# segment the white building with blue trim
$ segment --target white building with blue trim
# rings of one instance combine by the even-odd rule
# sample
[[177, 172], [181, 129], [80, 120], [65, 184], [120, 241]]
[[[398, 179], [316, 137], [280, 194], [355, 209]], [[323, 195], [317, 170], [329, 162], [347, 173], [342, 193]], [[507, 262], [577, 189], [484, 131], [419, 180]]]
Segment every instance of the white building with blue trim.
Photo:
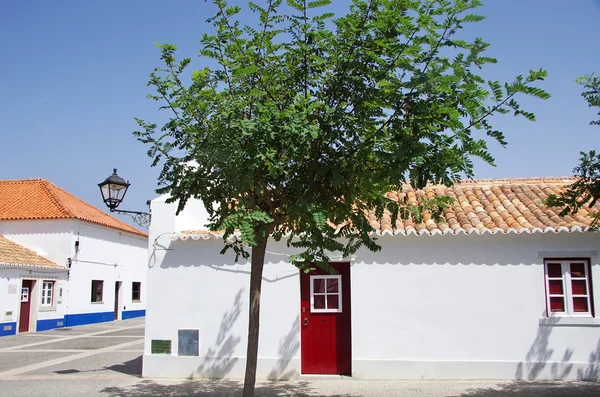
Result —
[[21, 263], [7, 252], [6, 244], [0, 246], [0, 272], [0, 336], [11, 335], [21, 332], [31, 332], [145, 316], [146, 277], [148, 257], [147, 249], [148, 239], [147, 234], [136, 229], [81, 200], [43, 179], [28, 180], [0, 181], [0, 233], [5, 239], [29, 251], [35, 257], [25, 256], [30, 263]]

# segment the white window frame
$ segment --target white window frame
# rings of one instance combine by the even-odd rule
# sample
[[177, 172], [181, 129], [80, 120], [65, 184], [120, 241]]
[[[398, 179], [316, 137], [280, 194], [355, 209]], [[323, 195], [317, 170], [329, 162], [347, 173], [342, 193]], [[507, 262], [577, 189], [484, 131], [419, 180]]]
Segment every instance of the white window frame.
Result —
[[[544, 260], [545, 286], [547, 313], [547, 317], [562, 317], [593, 318], [592, 308], [593, 300], [592, 293], [590, 260], [588, 258], [558, 259], [548, 258]], [[551, 312], [550, 297], [564, 296], [565, 305], [565, 312]], [[574, 295], [572, 291], [572, 280], [586, 280], [586, 287], [587, 295]], [[570, 265], [576, 263], [584, 263], [585, 278], [575, 278], [571, 277]], [[587, 297], [587, 302], [588, 312], [575, 312], [573, 302], [574, 297]], [[550, 280], [562, 280], [563, 295], [550, 294]], [[562, 277], [558, 278], [550, 277], [548, 271], [548, 264], [560, 264]]]
[[[342, 313], [342, 280], [341, 275], [310, 275], [310, 309], [311, 313]], [[321, 309], [316, 309], [314, 306], [314, 298], [315, 294], [314, 289], [314, 280], [318, 279], [323, 279], [324, 283], [325, 293], [317, 293], [317, 295], [321, 295], [325, 296], [325, 308]], [[338, 295], [338, 309], [327, 309], [327, 295]], [[338, 282], [338, 292], [332, 293], [327, 293], [327, 280], [336, 279]]]
[[[42, 282], [41, 297], [41, 301], [40, 305], [44, 307], [50, 307], [54, 306], [54, 293], [55, 281], [49, 280], [43, 280]], [[46, 304], [45, 299], [49, 297], [51, 302], [47, 303]], [[51, 285], [49, 289], [46, 288], [47, 285]], [[49, 296], [48, 296], [47, 292], [49, 292]]]
[[29, 302], [30, 288], [28, 287], [22, 287], [21, 290], [21, 301], [22, 303]]

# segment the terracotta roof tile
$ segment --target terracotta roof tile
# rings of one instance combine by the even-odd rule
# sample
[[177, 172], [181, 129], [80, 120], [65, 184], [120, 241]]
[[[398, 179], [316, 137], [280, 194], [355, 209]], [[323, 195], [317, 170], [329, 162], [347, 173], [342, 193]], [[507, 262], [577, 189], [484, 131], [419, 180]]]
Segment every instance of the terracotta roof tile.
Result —
[[379, 234], [442, 234], [450, 232], [454, 234], [463, 233], [519, 233], [572, 231], [585, 230], [592, 223], [588, 213], [600, 211], [600, 203], [591, 209], [582, 209], [576, 214], [562, 217], [558, 214], [562, 208], [549, 208], [542, 203], [551, 194], [559, 194], [564, 188], [575, 180], [573, 177], [559, 178], [493, 179], [467, 181], [457, 184], [452, 187], [432, 186], [419, 191], [408, 185], [404, 186], [402, 192], [391, 192], [386, 195], [390, 198], [409, 196], [409, 202], [413, 204], [424, 196], [431, 197], [430, 192], [435, 192], [436, 195], [452, 197], [454, 201], [443, 213], [441, 222], [434, 222], [428, 214], [424, 214], [423, 224], [415, 225], [411, 220], [396, 223], [396, 230], [392, 229], [389, 221], [390, 215], [385, 213], [383, 219], [377, 221], [372, 210], [368, 215], [371, 224]]
[[8, 180], [0, 181], [0, 220], [64, 219], [78, 219], [146, 237], [147, 234], [115, 218], [58, 187], [47, 180], [41, 179], [32, 179], [28, 180]]
[[33, 251], [11, 241], [6, 238], [2, 235], [0, 235], [0, 265], [19, 266], [48, 267], [55, 268], [66, 268], [45, 258], [38, 255]]
[[[549, 208], [542, 203], [551, 194], [558, 194], [568, 185], [576, 180], [571, 177], [559, 178], [485, 179], [465, 181], [452, 187], [438, 186], [429, 186], [419, 192], [407, 185], [400, 192], [390, 192], [385, 195], [392, 200], [402, 201], [406, 196], [409, 203], [414, 204], [423, 197], [442, 196], [450, 196], [455, 200], [443, 213], [441, 222], [435, 222], [428, 213], [424, 215], [422, 224], [415, 224], [412, 219], [398, 220], [392, 229], [391, 215], [386, 212], [381, 220], [377, 220], [374, 211], [367, 213], [370, 225], [380, 234], [395, 234], [406, 235], [410, 234], [427, 235], [443, 234], [523, 233], [572, 232], [586, 230], [592, 221], [587, 215], [600, 211], [600, 202], [593, 209], [583, 209], [575, 215], [559, 216], [560, 208]], [[204, 239], [220, 237], [223, 233], [198, 230], [181, 231], [171, 238], [176, 239]]]

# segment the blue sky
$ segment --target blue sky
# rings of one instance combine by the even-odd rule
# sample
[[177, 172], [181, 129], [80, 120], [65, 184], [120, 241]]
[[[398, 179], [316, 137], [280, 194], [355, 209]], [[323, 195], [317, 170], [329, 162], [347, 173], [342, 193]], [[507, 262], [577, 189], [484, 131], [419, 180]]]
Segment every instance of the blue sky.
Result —
[[[132, 183], [122, 208], [144, 210], [146, 200], [155, 197], [156, 180], [159, 170], [151, 168], [145, 147], [131, 135], [136, 127], [133, 116], [153, 121], [159, 120], [156, 103], [146, 99], [148, 74], [159, 62], [159, 54], [153, 42], [177, 44], [180, 55], [193, 58], [192, 67], [203, 67], [205, 61], [197, 57], [201, 35], [212, 28], [204, 22], [213, 12], [213, 6], [201, 0], [175, 0], [171, 1], [141, 0], [88, 2], [71, 0], [55, 1], [9, 1], [0, 1], [0, 52], [2, 56], [0, 111], [0, 179], [45, 178], [92, 204], [104, 209], [97, 186], [117, 166], [120, 175]], [[600, 128], [587, 125], [596, 116], [580, 96], [580, 88], [573, 82], [577, 75], [595, 72], [600, 75], [600, 0], [487, 0], [479, 12], [489, 17], [483, 22], [467, 26], [466, 35], [482, 37], [492, 44], [488, 54], [499, 58], [499, 63], [486, 68], [484, 77], [506, 81], [531, 69], [546, 68], [550, 75], [543, 85], [553, 96], [549, 101], [528, 100], [520, 101], [536, 114], [538, 120], [535, 124], [520, 118], [503, 116], [493, 120], [494, 125], [506, 133], [508, 144], [506, 149], [494, 144], [491, 151], [497, 159], [497, 167], [478, 164], [475, 175], [480, 178], [550, 176], [570, 175], [581, 150], [600, 149]], [[334, 7], [341, 13], [348, 8], [349, 0], [334, 0]]]

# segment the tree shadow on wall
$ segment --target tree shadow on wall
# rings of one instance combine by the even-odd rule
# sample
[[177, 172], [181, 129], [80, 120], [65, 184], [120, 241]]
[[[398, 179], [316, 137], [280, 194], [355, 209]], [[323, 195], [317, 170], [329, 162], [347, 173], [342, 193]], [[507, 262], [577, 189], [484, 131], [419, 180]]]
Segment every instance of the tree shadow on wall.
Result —
[[[550, 335], [561, 318], [548, 318], [545, 324], [539, 326], [537, 334], [524, 360], [517, 365], [515, 379], [520, 380], [534, 380], [547, 376], [543, 373], [552, 357], [555, 351], [549, 345]], [[588, 361], [588, 365], [585, 370], [581, 369], [577, 369], [577, 379], [588, 381], [600, 381], [600, 339], [595, 350], [591, 352]], [[553, 362], [550, 367], [550, 378], [558, 380], [567, 378], [571, 373], [573, 369], [573, 363], [570, 362], [574, 352], [571, 348], [566, 348], [559, 362]]]
[[[516, 371], [515, 378], [519, 380], [537, 380], [545, 369], [555, 350], [549, 347], [549, 339], [555, 324], [560, 320], [557, 318], [548, 318], [548, 323], [544, 325], [539, 325], [537, 334], [526, 356], [524, 361], [519, 363]], [[562, 379], [570, 374], [573, 366], [569, 362], [573, 354], [572, 350], [567, 348], [563, 353], [560, 363], [553, 363], [550, 368], [552, 379]]]
[[599, 340], [595, 350], [591, 352], [589, 357], [587, 370], [578, 369], [578, 379], [599, 382], [600, 380], [600, 340]]
[[203, 377], [213, 379], [221, 379], [227, 376], [237, 361], [237, 358], [232, 357], [235, 350], [241, 339], [239, 336], [235, 336], [231, 334], [231, 330], [241, 314], [243, 287], [236, 294], [231, 309], [224, 314], [221, 322], [219, 332], [215, 341], [208, 349], [202, 362], [197, 369], [195, 374], [191, 374], [190, 378], [197, 374]]
[[288, 380], [298, 373], [294, 368], [286, 372], [287, 367], [298, 351], [300, 347], [299, 336], [300, 329], [299, 328], [299, 316], [297, 316], [289, 332], [280, 340], [278, 352], [279, 359], [275, 367], [271, 371], [268, 376], [268, 380]]

